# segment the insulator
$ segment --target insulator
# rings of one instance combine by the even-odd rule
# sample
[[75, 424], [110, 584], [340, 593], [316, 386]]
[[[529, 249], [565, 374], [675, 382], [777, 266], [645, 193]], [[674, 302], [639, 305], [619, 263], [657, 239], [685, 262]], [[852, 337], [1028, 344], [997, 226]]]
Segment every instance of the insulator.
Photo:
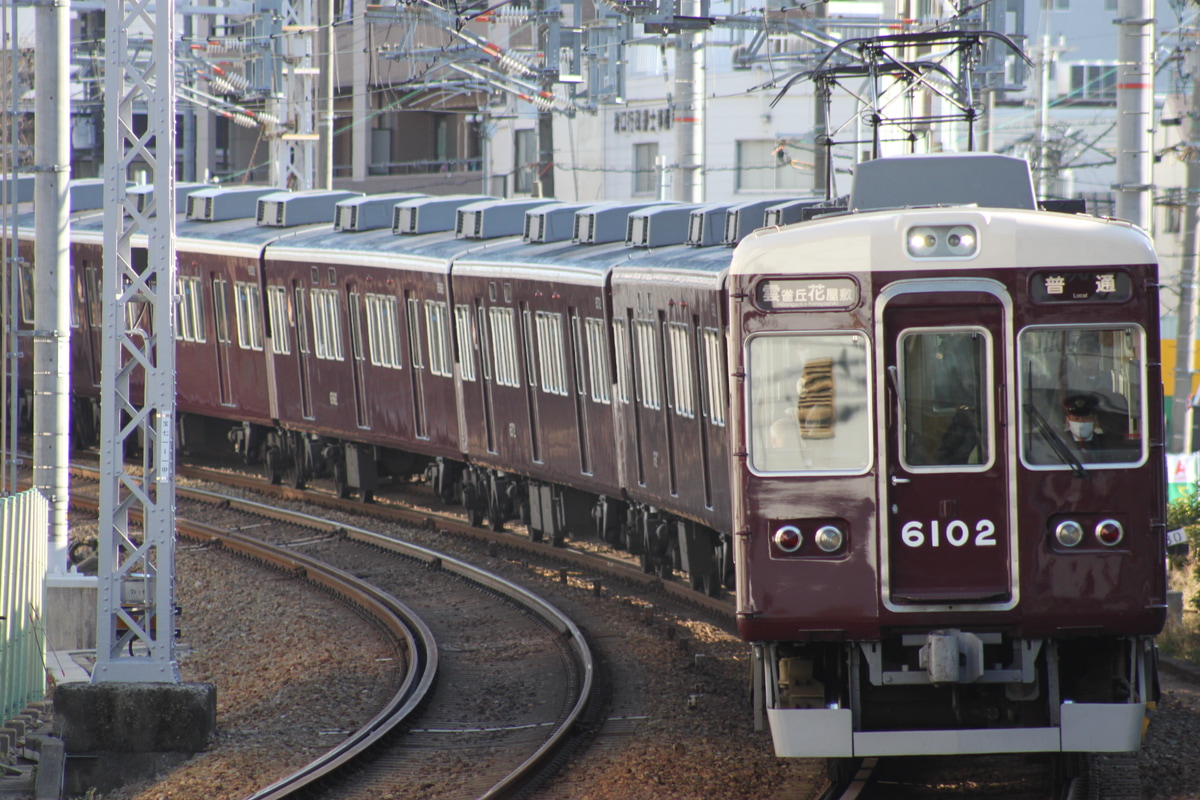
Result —
[[226, 80], [220, 76], [214, 74], [210, 77], [209, 81], [212, 88], [219, 94], [233, 94], [237, 92], [232, 85]]
[[279, 118], [272, 114], [264, 112], [257, 113], [257, 118], [264, 124], [277, 126], [281, 124]]
[[244, 114], [235, 114], [232, 118], [233, 123], [245, 128], [256, 128], [259, 126], [257, 121], [250, 117]]

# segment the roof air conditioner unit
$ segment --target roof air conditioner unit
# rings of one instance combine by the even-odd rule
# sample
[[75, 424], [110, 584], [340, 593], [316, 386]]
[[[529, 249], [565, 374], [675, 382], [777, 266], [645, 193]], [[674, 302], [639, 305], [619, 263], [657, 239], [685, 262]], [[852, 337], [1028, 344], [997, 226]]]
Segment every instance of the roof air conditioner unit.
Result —
[[727, 213], [731, 206], [727, 204], [711, 204], [695, 208], [690, 214], [686, 244], [695, 247], [711, 246], [722, 243], [724, 237]]
[[257, 224], [261, 226], [286, 227], [320, 223], [328, 223], [332, 221], [337, 203], [355, 197], [361, 197], [362, 193], [345, 191], [315, 190], [303, 192], [279, 192], [259, 198], [257, 216]]
[[588, 203], [554, 203], [534, 208], [525, 213], [524, 242], [541, 243], [565, 241], [571, 239], [577, 211], [590, 207]]
[[257, 202], [260, 197], [278, 192], [277, 188], [244, 185], [243, 186], [215, 187], [198, 190], [189, 194], [186, 200], [186, 220], [219, 221], [254, 217], [257, 211]]
[[35, 176], [31, 175], [10, 175], [0, 177], [0, 202], [4, 203], [13, 202], [21, 203], [33, 201]]
[[456, 212], [462, 206], [485, 200], [496, 199], [485, 195], [450, 195], [424, 197], [398, 203], [394, 206], [392, 229], [394, 234], [412, 235], [454, 230], [456, 222]]
[[687, 240], [691, 212], [703, 206], [689, 204], [678, 204], [650, 208], [628, 214], [626, 245], [636, 247], [654, 247], [681, 244]]
[[795, 200], [787, 201], [765, 208], [763, 216], [763, 227], [779, 227], [803, 221], [808, 218], [806, 211], [827, 206], [827, 201], [810, 199], [808, 200]]
[[522, 234], [524, 229], [525, 211], [547, 205], [550, 201], [545, 198], [529, 198], [517, 200], [486, 200], [460, 207], [457, 212], [455, 231], [457, 237], [468, 239], [485, 239]]
[[69, 182], [70, 208], [72, 212], [95, 210], [104, 208], [104, 178], [99, 178], [73, 180]]
[[334, 227], [335, 231], [366, 231], [389, 227], [392, 223], [395, 206], [399, 203], [426, 196], [418, 193], [393, 193], [395, 194], [372, 195], [354, 198], [338, 203], [335, 210]]
[[[144, 184], [131, 187], [127, 189], [126, 196], [139, 213], [145, 214], [154, 199], [154, 186], [150, 184]], [[177, 212], [186, 205], [186, 200], [189, 195], [194, 192], [210, 186], [202, 183], [177, 183], [175, 187], [176, 207]]]
[[626, 241], [628, 218], [630, 213], [657, 206], [671, 204], [665, 201], [624, 202], [622, 203], [602, 203], [593, 205], [576, 212], [572, 241], [581, 244], [599, 244]]
[[763, 199], [744, 202], [730, 207], [726, 216], [724, 233], [722, 243], [727, 246], [734, 246], [754, 230], [764, 226], [765, 214], [766, 210], [780, 205], [787, 201], [781, 198]]

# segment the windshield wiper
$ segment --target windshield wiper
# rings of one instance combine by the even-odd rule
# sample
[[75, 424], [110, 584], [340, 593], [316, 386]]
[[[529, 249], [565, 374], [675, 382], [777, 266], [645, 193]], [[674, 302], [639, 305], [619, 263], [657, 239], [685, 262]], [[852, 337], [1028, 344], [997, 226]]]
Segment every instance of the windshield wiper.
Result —
[[1024, 407], [1027, 414], [1033, 419], [1035, 427], [1063, 463], [1070, 466], [1076, 476], [1083, 478], [1088, 476], [1086, 469], [1060, 436], [1045, 419], [1032, 402], [1027, 402]]

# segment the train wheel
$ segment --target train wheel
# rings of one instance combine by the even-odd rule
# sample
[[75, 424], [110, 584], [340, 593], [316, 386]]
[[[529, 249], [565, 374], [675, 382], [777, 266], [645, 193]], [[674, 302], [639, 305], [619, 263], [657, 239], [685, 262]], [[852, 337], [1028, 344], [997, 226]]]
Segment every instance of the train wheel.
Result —
[[656, 566], [652, 554], [643, 550], [639, 555], [639, 560], [643, 573], [648, 574], [654, 574]]
[[351, 491], [348, 483], [343, 480], [335, 480], [334, 484], [335, 486], [335, 494], [340, 499], [348, 499], [351, 495]]
[[466, 512], [468, 523], [473, 527], [481, 527], [483, 522], [483, 515], [481, 510], [474, 508], [467, 508]]

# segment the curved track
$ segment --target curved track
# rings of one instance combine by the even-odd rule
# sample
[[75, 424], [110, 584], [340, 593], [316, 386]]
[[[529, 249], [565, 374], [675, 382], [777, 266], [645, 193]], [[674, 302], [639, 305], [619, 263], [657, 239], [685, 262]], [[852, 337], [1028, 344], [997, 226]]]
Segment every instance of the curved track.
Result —
[[[576, 733], [576, 725], [592, 697], [595, 670], [590, 649], [574, 623], [538, 597], [503, 578], [446, 555], [332, 521], [209, 492], [180, 489], [179, 500], [204, 503], [211, 512], [195, 516], [239, 516], [232, 529], [178, 518], [179, 535], [217, 544], [236, 553], [297, 576], [349, 603], [388, 634], [405, 654], [409, 667], [399, 689], [383, 710], [342, 743], [301, 770], [252, 796], [263, 800], [302, 796], [369, 796], [401, 774], [398, 785], [431, 782], [421, 776], [422, 741], [454, 738], [438, 728], [447, 724], [456, 732], [487, 731], [495, 754], [490, 764], [459, 785], [452, 796], [505, 797], [520, 790], [545, 768]], [[495, 630], [520, 631], [551, 698], [537, 702], [536, 722], [514, 723], [481, 716], [478, 707], [455, 707], [455, 698], [475, 696], [481, 664], [461, 666], [472, 660], [470, 640], [484, 632], [471, 629], [470, 620], [491, 619]], [[297, 550], [322, 544], [362, 551], [354, 542], [372, 545], [373, 561], [379, 562], [379, 549], [392, 555], [384, 569], [392, 581], [407, 587], [411, 596], [404, 601], [374, 584], [385, 584], [377, 574], [365, 579], [353, 575], [364, 567], [339, 568]], [[246, 522], [246, 516], [270, 520], [272, 544], [238, 530], [260, 525]], [[94, 499], [75, 491], [72, 502], [83, 507], [94, 503]], [[457, 585], [452, 596], [443, 588], [428, 588], [425, 582]], [[478, 747], [478, 737], [457, 745], [466, 749]], [[519, 661], [510, 667], [513, 674], [525, 673]], [[487, 653], [474, 659], [490, 664]], [[439, 651], [454, 655], [439, 659]]]

